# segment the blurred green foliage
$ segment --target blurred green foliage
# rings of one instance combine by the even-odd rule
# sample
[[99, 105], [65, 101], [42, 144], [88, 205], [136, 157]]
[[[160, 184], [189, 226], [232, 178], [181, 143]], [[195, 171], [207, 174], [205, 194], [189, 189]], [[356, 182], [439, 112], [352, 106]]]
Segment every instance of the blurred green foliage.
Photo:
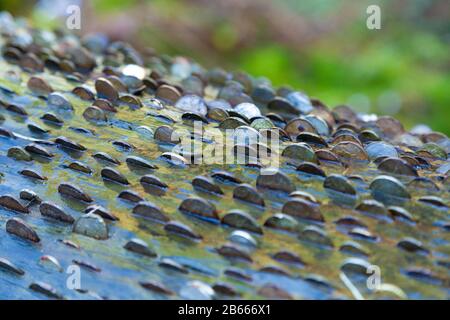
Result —
[[[89, 9], [94, 11], [94, 17], [104, 18], [111, 16], [111, 26], [115, 25], [114, 15], [130, 13], [129, 20], [133, 19], [133, 7], [151, 4], [151, 13], [163, 16], [174, 24], [186, 22], [199, 25], [209, 33], [199, 43], [209, 42], [209, 48], [196, 51], [189, 43], [174, 39], [168, 28], [156, 28], [151, 24], [137, 22], [141, 28], [134, 36], [138, 36], [141, 42], [151, 46], [160, 52], [190, 56], [208, 67], [219, 65], [233, 69], [242, 69], [256, 76], [266, 76], [275, 86], [287, 84], [320, 99], [330, 106], [348, 103], [358, 110], [385, 114], [392, 113], [409, 127], [418, 123], [428, 124], [435, 130], [450, 134], [449, 118], [450, 102], [450, 14], [445, 15], [446, 1], [432, 1], [414, 0], [406, 1], [360, 0], [356, 6], [354, 1], [317, 0], [313, 1], [283, 0], [272, 2], [273, 6], [282, 6], [302, 17], [306, 17], [320, 24], [326, 24], [331, 17], [357, 10], [349, 18], [349, 22], [341, 24], [334, 32], [325, 33], [313, 41], [297, 46], [281, 41], [270, 33], [271, 22], [264, 18], [248, 17], [256, 26], [258, 31], [248, 44], [240, 44], [241, 28], [239, 24], [228, 19], [226, 10], [212, 10], [205, 1], [171, 0], [91, 0]], [[368, 30], [366, 26], [366, 6], [374, 2], [382, 7], [382, 30]], [[0, 6], [25, 15], [27, 10], [21, 1], [2, 0]], [[45, 24], [45, 19], [34, 13], [34, 18]]]

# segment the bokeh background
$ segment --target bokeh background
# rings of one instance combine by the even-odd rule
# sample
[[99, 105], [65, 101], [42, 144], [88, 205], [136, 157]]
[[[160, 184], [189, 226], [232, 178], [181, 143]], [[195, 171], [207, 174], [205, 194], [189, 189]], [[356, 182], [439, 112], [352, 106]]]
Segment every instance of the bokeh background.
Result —
[[[450, 1], [446, 0], [273, 0], [60, 0], [56, 1], [44, 0], [32, 1], [0, 0], [0, 9], [29, 18], [39, 27], [62, 27], [68, 2], [82, 5], [82, 34], [97, 32], [107, 33], [112, 39], [129, 41], [139, 48], [152, 47], [161, 53], [190, 56], [207, 67], [220, 66], [230, 70], [244, 70], [256, 76], [266, 76], [275, 85], [287, 84], [323, 101], [330, 107], [345, 103], [362, 112], [389, 114], [397, 117], [409, 128], [418, 123], [425, 123], [435, 130], [450, 134]], [[368, 30], [366, 26], [366, 9], [371, 3], [381, 6], [382, 30]]]

